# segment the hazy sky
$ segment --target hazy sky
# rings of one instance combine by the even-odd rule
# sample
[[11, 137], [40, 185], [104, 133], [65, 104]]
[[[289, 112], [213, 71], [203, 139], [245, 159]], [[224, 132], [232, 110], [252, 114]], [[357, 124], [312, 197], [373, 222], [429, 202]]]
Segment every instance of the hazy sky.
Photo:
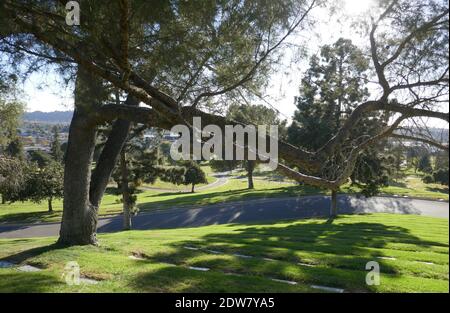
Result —
[[[291, 44], [307, 48], [309, 56], [318, 52], [321, 45], [335, 42], [340, 37], [350, 38], [357, 45], [368, 41], [349, 27], [349, 18], [365, 12], [369, 9], [373, 0], [343, 0], [348, 18], [341, 16], [338, 23], [336, 16], [331, 18], [326, 10], [317, 8], [312, 12], [314, 19], [318, 21], [312, 31], [298, 33], [290, 37], [287, 42]], [[308, 58], [302, 58], [301, 62], [293, 62], [298, 56], [297, 48], [293, 48], [284, 50], [283, 66], [276, 74], [271, 77], [268, 89], [266, 91], [267, 99], [270, 105], [278, 110], [282, 118], [291, 118], [295, 109], [294, 98], [298, 93], [299, 83], [308, 64]], [[64, 88], [57, 84], [58, 76], [51, 72], [33, 74], [24, 84], [24, 89], [26, 96], [27, 111], [39, 111], [68, 110], [73, 108], [73, 91], [71, 86]], [[448, 127], [447, 123], [440, 121], [430, 121], [440, 127]]]

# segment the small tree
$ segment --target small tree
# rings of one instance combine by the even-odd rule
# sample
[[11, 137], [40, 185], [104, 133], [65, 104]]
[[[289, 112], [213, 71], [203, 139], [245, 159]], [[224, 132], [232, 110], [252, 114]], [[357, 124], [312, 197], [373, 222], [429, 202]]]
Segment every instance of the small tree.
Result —
[[434, 165], [434, 169], [436, 170], [449, 168], [449, 155], [448, 151], [437, 151]]
[[212, 170], [216, 172], [224, 172], [228, 171], [231, 172], [237, 168], [242, 165], [242, 161], [236, 160], [219, 160], [213, 159], [209, 161], [209, 165], [210, 165]]
[[52, 203], [54, 199], [61, 198], [63, 197], [63, 188], [64, 170], [62, 165], [58, 162], [53, 161], [41, 168], [36, 167], [29, 173], [25, 183], [24, 189], [25, 189], [21, 196], [22, 200], [30, 200], [36, 203], [39, 203], [44, 200], [47, 200], [48, 204], [48, 211], [53, 213], [53, 207]]
[[2, 149], [8, 145], [16, 136], [18, 125], [19, 127], [20, 117], [23, 113], [24, 107], [21, 103], [13, 102], [8, 102], [4, 100], [2, 96], [2, 91], [0, 87], [0, 149]]
[[51, 154], [54, 160], [58, 162], [62, 162], [63, 158], [63, 152], [61, 148], [61, 144], [59, 140], [59, 136], [58, 127], [56, 126], [52, 127], [53, 137], [51, 145]]
[[29, 156], [29, 161], [37, 163], [37, 165], [41, 168], [45, 167], [51, 163], [52, 163], [53, 159], [51, 155], [44, 151], [40, 150], [35, 150], [37, 151], [30, 151], [28, 152]]
[[24, 149], [23, 144], [19, 137], [16, 136], [15, 138], [11, 140], [6, 149], [7, 154], [12, 157], [17, 158], [22, 160], [24, 157]]
[[422, 179], [422, 181], [426, 184], [430, 184], [435, 182], [434, 177], [432, 175], [429, 174], [425, 175]]
[[435, 182], [444, 185], [449, 186], [449, 169], [447, 168], [443, 169], [440, 169], [436, 171], [433, 173], [433, 177]]
[[161, 171], [160, 175], [160, 179], [165, 182], [168, 182], [173, 184], [178, 185], [184, 184], [184, 180], [186, 169], [183, 167], [175, 166], [171, 166], [173, 167], [168, 167]]
[[157, 155], [156, 150], [151, 151], [138, 149], [133, 143], [128, 143], [122, 150], [120, 154], [120, 159], [112, 176], [118, 187], [118, 191], [122, 196], [124, 219], [123, 229], [127, 230], [131, 229], [131, 215], [137, 211], [136, 203], [137, 199], [136, 195], [138, 188], [143, 182], [153, 184], [157, 178], [161, 170], [157, 167]]
[[430, 158], [428, 154], [424, 154], [419, 160], [417, 168], [422, 172], [425, 173], [431, 173], [433, 170], [431, 164]]
[[[250, 123], [256, 125], [265, 125], [268, 127], [271, 125], [278, 125], [279, 137], [282, 138], [286, 137], [286, 120], [280, 120], [276, 111], [263, 105], [245, 105], [231, 104], [226, 115], [230, 119], [246, 124]], [[242, 166], [247, 171], [248, 189], [254, 189], [253, 173], [257, 163], [253, 160], [249, 160], [245, 161], [224, 161], [233, 163], [227, 163], [234, 166]]]
[[194, 193], [194, 189], [196, 184], [207, 183], [206, 174], [196, 162], [189, 162], [187, 166], [186, 171], [184, 177], [184, 184], [187, 185], [191, 184], [192, 185], [191, 192]]
[[0, 192], [2, 196], [1, 203], [4, 204], [12, 199], [16, 197], [24, 183], [25, 179], [24, 172], [25, 174], [24, 167], [25, 163], [21, 160], [16, 158], [7, 158], [0, 155]]

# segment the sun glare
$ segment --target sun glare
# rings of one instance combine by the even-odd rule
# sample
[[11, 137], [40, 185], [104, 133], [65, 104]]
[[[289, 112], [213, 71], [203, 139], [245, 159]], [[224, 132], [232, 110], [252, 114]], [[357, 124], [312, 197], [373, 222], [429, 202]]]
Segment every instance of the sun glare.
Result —
[[362, 14], [369, 10], [372, 4], [373, 4], [373, 0], [343, 0], [345, 1], [345, 5], [344, 7], [347, 14], [352, 15], [357, 15]]

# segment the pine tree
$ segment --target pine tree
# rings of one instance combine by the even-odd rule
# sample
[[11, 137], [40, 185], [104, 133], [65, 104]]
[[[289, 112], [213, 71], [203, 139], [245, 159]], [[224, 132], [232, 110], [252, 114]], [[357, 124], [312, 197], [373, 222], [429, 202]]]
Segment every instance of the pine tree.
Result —
[[429, 154], [425, 154], [420, 157], [417, 168], [422, 172], [425, 173], [432, 173], [433, 169], [431, 163], [431, 162]]
[[[364, 81], [367, 79], [368, 61], [361, 51], [350, 40], [341, 38], [331, 45], [326, 45], [321, 48], [320, 55], [313, 56], [310, 61], [310, 66], [301, 82], [300, 89], [300, 95], [295, 99], [297, 108], [293, 118], [293, 122], [288, 129], [287, 133], [289, 143], [314, 151], [323, 146], [339, 129], [349, 114], [370, 95]], [[353, 183], [358, 184], [366, 195], [373, 195], [378, 191], [379, 187], [387, 183], [385, 168], [382, 164], [384, 159], [378, 157], [380, 150], [374, 145], [367, 151], [361, 154], [351, 178]], [[362, 134], [376, 131], [381, 125], [368, 116], [355, 124], [352, 137], [356, 138]], [[335, 166], [332, 162], [323, 166], [321, 175], [333, 179]], [[337, 190], [332, 190], [332, 202], [331, 215], [336, 215]], [[337, 165], [341, 157], [337, 153], [334, 157]]]
[[61, 144], [59, 140], [59, 131], [57, 126], [54, 126], [52, 130], [53, 136], [53, 137], [51, 145], [51, 154], [54, 160], [58, 162], [62, 162], [63, 158], [63, 152], [61, 148]]

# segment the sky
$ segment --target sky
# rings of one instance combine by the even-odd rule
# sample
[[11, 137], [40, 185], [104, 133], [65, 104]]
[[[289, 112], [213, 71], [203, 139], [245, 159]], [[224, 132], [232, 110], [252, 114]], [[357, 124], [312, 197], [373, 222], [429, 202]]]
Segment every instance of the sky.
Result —
[[[327, 10], [318, 7], [312, 11], [314, 19], [318, 21], [312, 31], [296, 33], [287, 39], [287, 43], [299, 46], [305, 47], [308, 52], [308, 58], [302, 58], [299, 63], [297, 48], [285, 49], [281, 67], [270, 79], [265, 93], [267, 97], [265, 105], [278, 109], [281, 118], [290, 120], [295, 110], [294, 98], [298, 93], [298, 88], [303, 72], [307, 69], [309, 56], [318, 53], [321, 45], [333, 43], [340, 37], [349, 38], [357, 45], [367, 41], [357, 33], [349, 26], [349, 19], [365, 13], [369, 10], [374, 0], [342, 0], [346, 12], [344, 16], [336, 17], [331, 18]], [[73, 110], [73, 90], [71, 86], [66, 87], [58, 83], [59, 79], [58, 75], [49, 71], [44, 73], [34, 73], [28, 78], [23, 87], [27, 111], [38, 111]], [[430, 123], [437, 127], [443, 127], [448, 128], [448, 124], [438, 120], [431, 120]]]

